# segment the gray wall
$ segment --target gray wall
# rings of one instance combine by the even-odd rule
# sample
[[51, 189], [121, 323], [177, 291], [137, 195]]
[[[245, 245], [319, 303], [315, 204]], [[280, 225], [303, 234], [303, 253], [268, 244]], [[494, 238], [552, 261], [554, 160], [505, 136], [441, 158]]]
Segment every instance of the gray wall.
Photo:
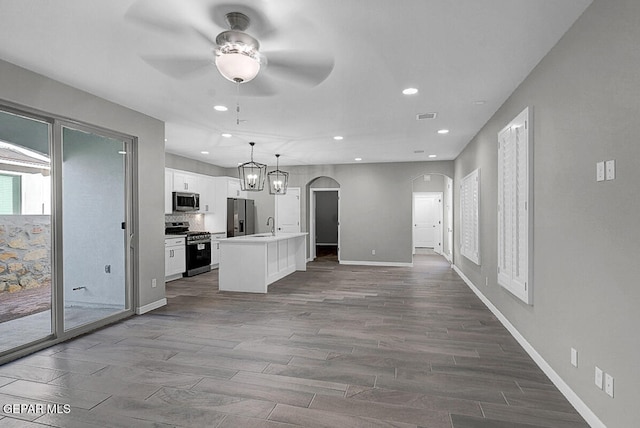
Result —
[[[102, 99], [90, 94], [0, 60], [0, 99], [131, 135], [138, 137], [138, 205], [136, 209], [139, 221], [136, 237], [139, 248], [137, 255], [137, 277], [139, 285], [137, 292], [138, 306], [143, 306], [165, 298], [164, 277], [164, 189], [164, 124], [160, 121]], [[157, 288], [151, 288], [151, 278], [157, 279]]]
[[[280, 168], [290, 173], [289, 187], [301, 187], [301, 223], [303, 232], [309, 231], [309, 184], [318, 177], [328, 177], [335, 180], [340, 185], [341, 249], [341, 261], [396, 263], [412, 263], [411, 237], [412, 233], [412, 204], [413, 180], [425, 174], [443, 174], [453, 178], [453, 161], [427, 162], [328, 165], [306, 166], [289, 166]], [[267, 216], [274, 216], [274, 197], [263, 191], [251, 196], [256, 200], [258, 233], [268, 232], [265, 225]], [[376, 254], [372, 255], [370, 250], [376, 250]]]
[[[456, 235], [455, 263], [507, 318], [599, 418], [610, 428], [636, 426], [640, 418], [640, 373], [638, 369], [640, 312], [639, 262], [640, 236], [638, 217], [640, 210], [640, 120], [640, 3], [636, 0], [596, 0], [496, 113], [455, 162], [455, 183], [476, 168], [481, 167], [481, 248], [482, 266], [478, 267], [460, 255]], [[497, 132], [527, 106], [533, 110], [534, 202], [533, 247], [533, 306], [526, 306], [496, 284], [496, 242]], [[611, 399], [593, 384], [595, 364], [615, 377], [615, 398]], [[596, 161], [616, 159], [616, 181], [595, 182]], [[570, 366], [570, 346], [579, 350], [579, 368]]]
[[[169, 153], [165, 153], [165, 166], [169, 168], [201, 174], [213, 176], [227, 176], [228, 169], [207, 163], [195, 160], [178, 155]], [[237, 169], [236, 171], [236, 177], [237, 175]]]

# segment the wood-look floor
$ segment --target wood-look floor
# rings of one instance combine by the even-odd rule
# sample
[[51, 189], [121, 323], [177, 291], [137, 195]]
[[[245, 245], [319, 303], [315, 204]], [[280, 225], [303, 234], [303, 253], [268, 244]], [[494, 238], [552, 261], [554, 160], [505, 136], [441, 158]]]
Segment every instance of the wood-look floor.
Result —
[[268, 295], [218, 292], [216, 271], [167, 284], [168, 306], [136, 317], [0, 367], [0, 404], [55, 403], [72, 405], [70, 414], [25, 413], [19, 415], [0, 413], [0, 427], [264, 427], [376, 427], [483, 428], [584, 427], [588, 426], [534, 363], [440, 256], [417, 255], [414, 268], [342, 266], [326, 262], [310, 262], [307, 272], [298, 272], [270, 286]]

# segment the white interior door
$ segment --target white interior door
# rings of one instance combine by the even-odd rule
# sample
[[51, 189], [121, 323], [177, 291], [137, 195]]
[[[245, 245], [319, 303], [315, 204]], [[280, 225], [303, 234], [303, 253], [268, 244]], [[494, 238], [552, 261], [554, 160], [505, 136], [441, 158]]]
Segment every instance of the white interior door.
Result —
[[287, 193], [283, 195], [279, 195], [275, 197], [276, 209], [276, 231], [278, 232], [291, 233], [300, 232], [300, 188], [288, 188]]
[[414, 211], [413, 215], [414, 221], [413, 236], [414, 244], [414, 248], [432, 248], [438, 253], [442, 253], [442, 195], [439, 193], [414, 193]]

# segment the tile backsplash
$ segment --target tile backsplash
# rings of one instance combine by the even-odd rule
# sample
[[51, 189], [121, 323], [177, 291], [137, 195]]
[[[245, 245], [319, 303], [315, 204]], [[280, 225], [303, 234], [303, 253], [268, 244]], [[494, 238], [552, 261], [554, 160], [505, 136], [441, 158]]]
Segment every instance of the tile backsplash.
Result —
[[165, 222], [169, 222], [188, 221], [190, 226], [190, 230], [199, 231], [205, 230], [204, 218], [204, 214], [190, 213], [182, 213], [178, 214], [165, 214]]

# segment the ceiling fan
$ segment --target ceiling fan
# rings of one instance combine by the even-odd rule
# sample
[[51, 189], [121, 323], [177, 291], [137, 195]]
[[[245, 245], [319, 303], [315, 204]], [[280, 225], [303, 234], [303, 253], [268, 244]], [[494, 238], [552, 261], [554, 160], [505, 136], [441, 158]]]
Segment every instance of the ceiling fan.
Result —
[[[333, 56], [323, 46], [322, 40], [314, 40], [309, 23], [300, 18], [278, 28], [258, 10], [245, 4], [215, 4], [208, 6], [202, 2], [137, 0], [124, 15], [127, 20], [164, 33], [172, 37], [178, 45], [191, 43], [190, 35], [195, 34], [206, 41], [206, 47], [200, 55], [185, 56], [178, 54], [146, 55], [141, 56], [146, 62], [163, 73], [176, 78], [185, 78], [192, 74], [215, 66], [222, 77], [232, 82], [245, 85], [250, 81], [251, 95], [273, 95], [289, 84], [306, 87], [316, 87], [329, 76], [334, 66]], [[261, 42], [247, 31], [254, 31], [262, 35], [262, 45], [285, 47], [279, 50], [261, 51]]]

